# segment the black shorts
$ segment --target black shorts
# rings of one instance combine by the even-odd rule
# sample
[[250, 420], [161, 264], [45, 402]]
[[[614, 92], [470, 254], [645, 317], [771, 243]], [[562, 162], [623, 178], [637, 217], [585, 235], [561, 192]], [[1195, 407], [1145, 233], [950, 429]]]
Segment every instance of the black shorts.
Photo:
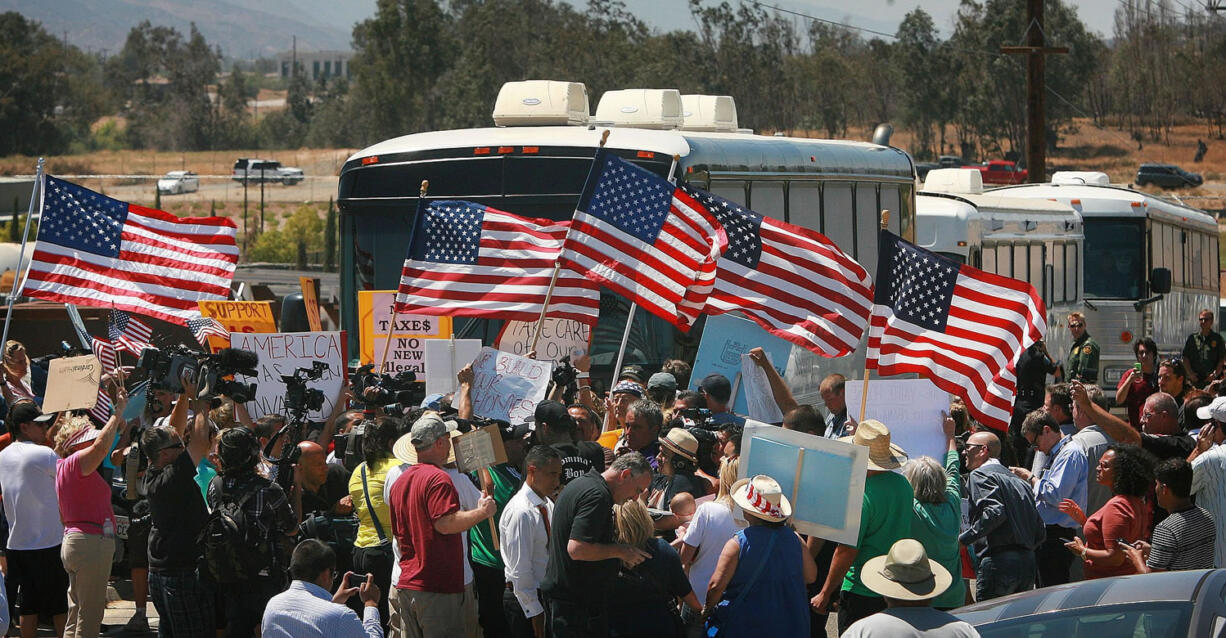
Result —
[[57, 615], [66, 613], [68, 609], [68, 577], [61, 560], [61, 545], [48, 548], [35, 550], [8, 550], [7, 555], [9, 578], [14, 580], [17, 589], [19, 612], [22, 616], [37, 615]]

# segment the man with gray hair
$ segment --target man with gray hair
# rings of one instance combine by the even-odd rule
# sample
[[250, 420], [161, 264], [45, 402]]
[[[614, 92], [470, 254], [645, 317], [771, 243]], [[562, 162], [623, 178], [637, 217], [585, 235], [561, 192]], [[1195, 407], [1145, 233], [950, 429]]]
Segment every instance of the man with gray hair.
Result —
[[550, 634], [554, 638], [602, 638], [608, 635], [608, 601], [611, 583], [617, 576], [619, 562], [632, 568], [650, 556], [641, 549], [614, 542], [613, 505], [635, 499], [649, 487], [653, 469], [639, 452], [628, 452], [617, 458], [603, 473], [591, 472], [569, 483], [558, 498], [549, 527], [549, 557], [545, 578], [539, 590], [545, 595]]
[[477, 628], [469, 626], [470, 614], [465, 611], [475, 600], [472, 587], [464, 584], [463, 563], [465, 559], [461, 535], [476, 524], [493, 516], [497, 506], [492, 496], [483, 494], [474, 510], [461, 510], [458, 493], [449, 475], [442, 469], [452, 452], [450, 433], [446, 424], [435, 413], [427, 413], [414, 424], [409, 434], [396, 444], [396, 456], [401, 457], [400, 448], [407, 444], [415, 450], [417, 462], [404, 470], [390, 491], [391, 524], [393, 535], [401, 548], [400, 577], [394, 584], [398, 610], [396, 632], [408, 638], [474, 636]]
[[616, 447], [616, 454], [621, 455], [634, 451], [641, 454], [655, 471], [658, 466], [657, 459], [660, 449], [658, 440], [663, 423], [663, 413], [660, 406], [649, 399], [639, 399], [630, 405], [626, 414], [624, 432]]

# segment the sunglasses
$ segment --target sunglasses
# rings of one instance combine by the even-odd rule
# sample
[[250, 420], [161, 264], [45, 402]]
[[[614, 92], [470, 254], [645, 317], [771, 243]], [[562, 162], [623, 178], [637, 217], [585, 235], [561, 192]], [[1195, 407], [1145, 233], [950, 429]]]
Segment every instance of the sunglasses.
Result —
[[1200, 322], [1211, 322], [1213, 318], [1209, 317], [1202, 317], [1197, 320]]
[[1085, 324], [1083, 323], [1072, 323], [1068, 324], [1070, 328], [1081, 328], [1085, 326]]
[[964, 445], [964, 449], [968, 450], [968, 451], [973, 448], [984, 448], [988, 447], [984, 444], [969, 444], [969, 443]]

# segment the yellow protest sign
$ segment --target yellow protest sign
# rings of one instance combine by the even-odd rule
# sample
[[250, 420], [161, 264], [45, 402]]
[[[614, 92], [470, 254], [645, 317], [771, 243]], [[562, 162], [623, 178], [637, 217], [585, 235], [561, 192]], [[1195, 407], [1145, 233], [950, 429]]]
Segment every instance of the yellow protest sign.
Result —
[[318, 332], [322, 330], [319, 308], [314, 279], [306, 277], [300, 277], [300, 284], [309, 325], [312, 332]]
[[[277, 331], [270, 301], [239, 301], [213, 300], [198, 302], [202, 316], [216, 318], [229, 332], [250, 333], [269, 333]], [[209, 336], [209, 345], [214, 350], [230, 346], [226, 340], [215, 336]]]
[[[383, 371], [393, 373], [411, 369], [422, 380], [425, 372], [424, 339], [444, 339], [452, 337], [452, 319], [448, 317], [402, 313], [396, 317], [396, 326], [392, 334], [393, 341]], [[362, 364], [375, 363], [383, 353], [394, 313], [395, 291], [358, 291], [358, 304], [360, 335], [360, 356]]]

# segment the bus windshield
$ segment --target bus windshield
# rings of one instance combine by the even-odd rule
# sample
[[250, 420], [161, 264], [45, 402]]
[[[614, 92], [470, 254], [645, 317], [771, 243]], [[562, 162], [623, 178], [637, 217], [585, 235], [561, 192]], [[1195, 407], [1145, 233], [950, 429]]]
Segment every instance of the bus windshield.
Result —
[[1138, 299], [1143, 295], [1145, 280], [1144, 219], [1085, 218], [1084, 223], [1085, 236], [1084, 245], [1084, 288], [1086, 298], [1119, 299]]

